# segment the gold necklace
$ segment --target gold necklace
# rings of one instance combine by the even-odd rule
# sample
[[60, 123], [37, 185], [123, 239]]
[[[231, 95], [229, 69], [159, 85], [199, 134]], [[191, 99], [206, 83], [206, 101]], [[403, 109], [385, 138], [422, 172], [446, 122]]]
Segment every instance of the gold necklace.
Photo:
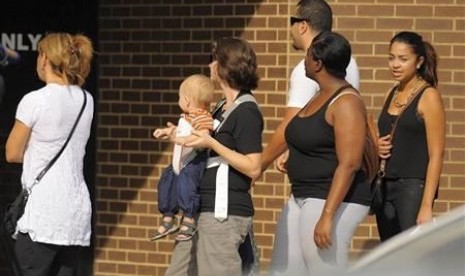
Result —
[[409, 95], [408, 99], [404, 102], [402, 103], [398, 102], [397, 98], [398, 90], [397, 88], [394, 99], [394, 106], [399, 109], [403, 108], [406, 104], [408, 101], [410, 97]]
[[397, 88], [394, 97], [394, 106], [399, 109], [401, 109], [405, 107], [405, 106], [416, 93], [417, 90], [422, 82], [422, 78], [417, 78], [416, 84], [413, 86], [405, 102], [399, 102], [397, 98], [399, 92], [399, 88], [400, 84]]

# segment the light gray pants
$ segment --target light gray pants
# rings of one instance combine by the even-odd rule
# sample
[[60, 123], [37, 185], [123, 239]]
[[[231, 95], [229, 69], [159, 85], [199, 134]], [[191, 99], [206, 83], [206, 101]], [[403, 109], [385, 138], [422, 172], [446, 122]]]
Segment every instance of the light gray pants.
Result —
[[192, 240], [186, 241], [182, 241], [176, 242], [173, 251], [170, 265], [166, 271], [164, 276], [197, 276], [196, 246], [197, 241], [197, 235], [195, 235]]
[[199, 215], [198, 224], [199, 233], [197, 248], [197, 255], [198, 275], [205, 276], [231, 276], [242, 275], [242, 262], [238, 250], [252, 226], [252, 217], [228, 216], [227, 220], [220, 222], [214, 218], [214, 212], [204, 212]]
[[313, 239], [315, 226], [319, 219], [326, 200], [312, 198], [300, 199], [295, 199], [291, 197], [283, 208], [277, 227], [270, 269], [270, 275], [290, 275], [294, 276], [303, 275], [319, 276], [320, 275], [334, 275], [347, 267], [350, 244], [353, 235], [357, 227], [364, 219], [368, 213], [370, 207], [353, 203], [341, 203], [335, 215], [333, 225], [332, 244], [330, 248], [321, 250], [316, 247]]

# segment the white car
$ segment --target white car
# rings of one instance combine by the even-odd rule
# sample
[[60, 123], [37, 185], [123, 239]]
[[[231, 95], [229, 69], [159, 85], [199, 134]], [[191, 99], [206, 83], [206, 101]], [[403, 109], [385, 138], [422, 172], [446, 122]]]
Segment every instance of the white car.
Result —
[[465, 204], [437, 217], [431, 222], [413, 227], [388, 240], [377, 247], [354, 263], [347, 271], [347, 276], [465, 276]]

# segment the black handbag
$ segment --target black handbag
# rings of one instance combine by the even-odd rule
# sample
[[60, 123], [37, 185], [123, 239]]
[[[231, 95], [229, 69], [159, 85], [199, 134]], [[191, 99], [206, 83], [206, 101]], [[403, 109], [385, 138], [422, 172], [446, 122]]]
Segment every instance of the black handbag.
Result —
[[24, 213], [25, 207], [27, 203], [30, 193], [33, 187], [38, 184], [47, 171], [49, 170], [59, 157], [62, 153], [69, 142], [82, 115], [85, 108], [87, 102], [87, 98], [86, 93], [82, 90], [84, 97], [84, 101], [80, 111], [76, 120], [65, 142], [60, 150], [55, 156], [48, 164], [38, 175], [35, 179], [33, 185], [28, 189], [23, 189], [11, 204], [7, 205], [3, 217], [3, 225], [4, 229], [8, 235], [13, 236], [16, 231], [17, 221], [21, 218]]
[[13, 235], [15, 231], [17, 222], [22, 215], [23, 215], [24, 211], [28, 198], [29, 194], [27, 190], [25, 189], [24, 188], [11, 204], [9, 204], [6, 208], [3, 220], [5, 229], [9, 235]]
[[[384, 194], [383, 190], [385, 173], [386, 159], [381, 159], [378, 172], [376, 177], [371, 183], [371, 201], [369, 214], [372, 215], [377, 213], [382, 207], [384, 203]], [[406, 103], [402, 108], [397, 116], [396, 120], [394, 122], [390, 134], [392, 142], [394, 137], [395, 130], [398, 122], [402, 114], [407, 108], [416, 96], [422, 91], [429, 87], [429, 84], [425, 84], [413, 94], [409, 97]], [[399, 86], [394, 86], [391, 92], [392, 93]]]
[[384, 180], [384, 170], [383, 172], [380, 168], [377, 175], [371, 184], [371, 199], [370, 210], [369, 214], [372, 215], [379, 211], [383, 205], [384, 201], [383, 191], [382, 191]]

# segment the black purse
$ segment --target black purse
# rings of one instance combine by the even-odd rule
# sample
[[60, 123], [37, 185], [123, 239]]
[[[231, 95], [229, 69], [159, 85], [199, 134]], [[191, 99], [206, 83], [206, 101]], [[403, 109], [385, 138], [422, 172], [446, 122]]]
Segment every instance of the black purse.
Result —
[[55, 156], [48, 164], [38, 175], [35, 179], [33, 185], [28, 189], [23, 189], [11, 204], [7, 205], [3, 217], [3, 225], [5, 230], [8, 235], [13, 236], [16, 231], [17, 221], [21, 218], [24, 213], [25, 207], [27, 203], [30, 193], [33, 187], [38, 184], [47, 171], [49, 170], [59, 157], [62, 153], [69, 142], [82, 115], [85, 108], [87, 102], [87, 98], [86, 93], [82, 90], [84, 97], [84, 101], [80, 111], [76, 120], [67, 139], [60, 150]]
[[384, 168], [385, 163], [386, 163], [384, 159], [380, 161], [380, 169], [378, 172], [375, 178], [371, 184], [371, 202], [369, 214], [372, 215], [374, 214], [382, 208], [384, 201], [384, 197], [382, 189], [383, 188], [384, 178], [385, 174], [384, 169], [381, 169], [382, 164]]
[[[379, 169], [375, 178], [371, 183], [371, 201], [369, 214], [371, 215], [376, 214], [376, 212], [380, 211], [384, 203], [385, 197], [383, 189], [385, 180], [385, 173], [386, 159], [380, 159]], [[393, 124], [390, 134], [391, 138], [393, 142], [395, 130], [398, 122], [402, 114], [421, 91], [424, 91], [430, 85], [426, 84], [419, 88], [416, 93], [409, 97], [406, 103], [402, 108]], [[392, 93], [399, 86], [395, 86], [391, 92]]]
[[29, 194], [27, 190], [25, 189], [24, 188], [11, 204], [9, 204], [6, 208], [3, 220], [4, 225], [5, 229], [9, 235], [13, 235], [15, 232], [17, 222], [22, 215], [23, 215], [24, 211], [28, 198]]

